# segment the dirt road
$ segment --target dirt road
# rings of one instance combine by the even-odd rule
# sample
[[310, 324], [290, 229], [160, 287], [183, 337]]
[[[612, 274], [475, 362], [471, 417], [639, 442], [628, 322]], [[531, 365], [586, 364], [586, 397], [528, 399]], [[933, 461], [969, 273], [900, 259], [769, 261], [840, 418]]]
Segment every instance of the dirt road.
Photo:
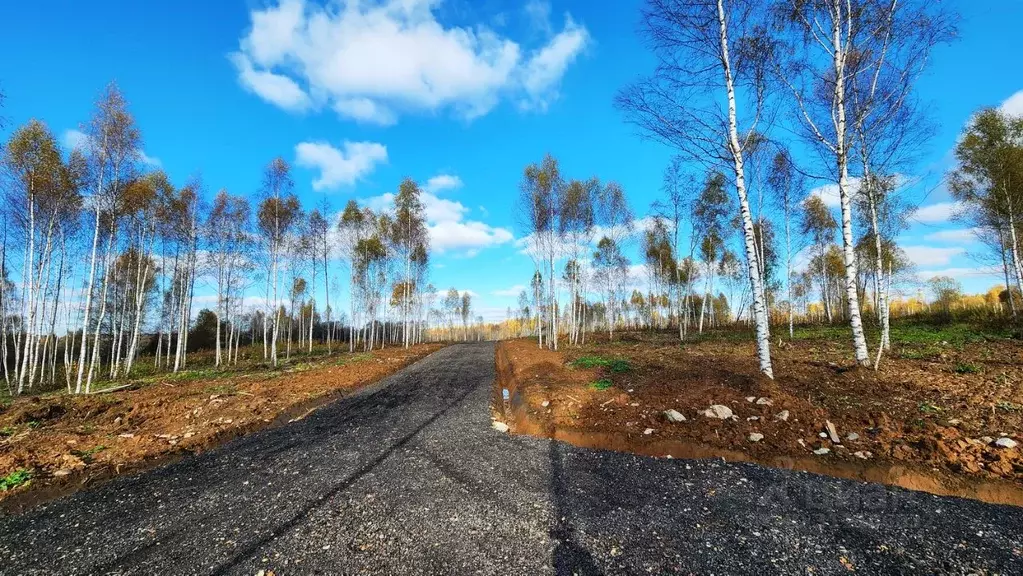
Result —
[[653, 458], [577, 448], [543, 439], [502, 434], [490, 428], [489, 405], [494, 375], [494, 346], [486, 343], [451, 346], [353, 396], [324, 407], [300, 422], [246, 436], [210, 452], [46, 504], [20, 516], [0, 518], [0, 573], [5, 574], [346, 574], [532, 574], [663, 573], [732, 574], [1023, 573], [1023, 510], [745, 464]]

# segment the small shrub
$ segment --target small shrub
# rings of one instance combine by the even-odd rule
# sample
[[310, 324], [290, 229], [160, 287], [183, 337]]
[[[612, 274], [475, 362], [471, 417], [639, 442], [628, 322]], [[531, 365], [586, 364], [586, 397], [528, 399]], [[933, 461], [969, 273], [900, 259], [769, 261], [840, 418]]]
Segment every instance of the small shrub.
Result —
[[31, 479], [31, 473], [24, 469], [19, 469], [8, 474], [7, 476], [0, 478], [0, 491], [6, 491], [29, 483]]
[[0, 436], [7, 437], [13, 436], [16, 432], [16, 428], [12, 426], [8, 425], [0, 429]]
[[82, 451], [72, 451], [72, 454], [80, 458], [87, 463], [91, 463], [93, 459], [92, 457], [99, 452], [105, 450], [107, 447], [103, 445], [99, 445], [92, 448]]
[[1018, 412], [1023, 411], [1023, 405], [1017, 404], [1009, 401], [1001, 400], [996, 404], [996, 408], [1002, 411], [1007, 412]]
[[980, 372], [980, 368], [973, 364], [961, 362], [956, 364], [953, 371], [957, 374], [975, 374]]
[[607, 378], [604, 378], [593, 382], [589, 385], [594, 389], [603, 391], [610, 388], [614, 385], [611, 380]]
[[921, 402], [918, 407], [920, 412], [926, 414], [936, 414], [941, 412], [941, 408], [929, 402]]

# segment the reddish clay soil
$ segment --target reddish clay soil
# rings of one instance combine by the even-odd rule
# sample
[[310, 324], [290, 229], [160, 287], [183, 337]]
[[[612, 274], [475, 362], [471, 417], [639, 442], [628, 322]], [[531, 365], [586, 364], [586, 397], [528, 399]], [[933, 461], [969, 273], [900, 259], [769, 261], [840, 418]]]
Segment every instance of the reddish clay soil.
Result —
[[[669, 336], [629, 333], [620, 340], [553, 352], [538, 349], [534, 339], [502, 342], [498, 351], [499, 387], [510, 390], [509, 400], [496, 407], [517, 432], [555, 437], [579, 444], [658, 456], [717, 457], [896, 485], [939, 494], [966, 496], [991, 502], [1023, 505], [1023, 344], [1011, 341], [996, 341], [943, 348], [940, 354], [925, 360], [887, 358], [878, 372], [852, 367], [848, 345], [826, 341], [794, 341], [772, 347], [775, 381], [759, 376], [752, 343], [709, 341], [681, 346]], [[585, 356], [628, 360], [631, 369], [617, 374], [606, 368], [574, 368], [573, 361]], [[713, 404], [729, 406], [736, 418], [721, 420], [699, 414]], [[821, 437], [829, 421], [835, 426], [840, 442]], [[978, 367], [977, 373], [960, 374], [953, 368], [967, 362]], [[685, 422], [670, 422], [664, 413], [671, 408], [685, 416]], [[1020, 445], [1013, 448], [998, 447], [993, 442], [1006, 436]], [[592, 383], [608, 377], [614, 385], [599, 391]], [[776, 418], [785, 409], [789, 414], [787, 421]], [[754, 432], [764, 435], [758, 442], [749, 438]], [[828, 454], [814, 454], [814, 450], [828, 448]]]
[[100, 479], [162, 463], [188, 453], [201, 452], [240, 435], [275, 424], [300, 419], [319, 406], [350, 391], [368, 385], [440, 349], [440, 344], [420, 344], [409, 349], [391, 348], [366, 354], [342, 354], [282, 370], [227, 374], [191, 380], [170, 378], [140, 388], [86, 396], [59, 395], [18, 399], [0, 413], [0, 477], [20, 469], [31, 471], [31, 482], [14, 489], [0, 492], [0, 505], [9, 511], [27, 505], [6, 500], [44, 500]]

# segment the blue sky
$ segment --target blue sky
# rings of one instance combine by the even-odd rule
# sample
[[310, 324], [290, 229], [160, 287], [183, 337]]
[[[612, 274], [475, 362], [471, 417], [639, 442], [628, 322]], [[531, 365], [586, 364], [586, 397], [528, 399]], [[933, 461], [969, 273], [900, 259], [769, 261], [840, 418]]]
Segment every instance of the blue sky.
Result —
[[[145, 154], [180, 184], [199, 172], [211, 194], [222, 187], [241, 195], [258, 191], [262, 167], [278, 154], [295, 164], [295, 189], [307, 207], [326, 197], [336, 209], [352, 198], [380, 202], [406, 175], [430, 185], [435, 254], [432, 281], [439, 288], [469, 289], [477, 295], [477, 310], [494, 319], [515, 302], [513, 287], [527, 283], [533, 264], [519, 252], [513, 208], [523, 167], [550, 152], [558, 156], [566, 175], [620, 181], [640, 216], [656, 197], [671, 150], [637, 137], [611, 103], [620, 86], [651, 69], [652, 61], [636, 33], [640, 1], [382, 0], [341, 9], [306, 1], [59, 2], [8, 2], [0, 11], [0, 83], [8, 98], [2, 113], [14, 125], [39, 117], [58, 135], [75, 129], [88, 118], [94, 101], [107, 82], [117, 80], [143, 130]], [[979, 105], [1001, 105], [1023, 114], [1023, 79], [1011, 40], [1023, 23], [1023, 2], [956, 2], [961, 13], [960, 40], [935, 52], [930, 70], [919, 88], [940, 128], [915, 171], [920, 183], [909, 192], [923, 207], [915, 225], [901, 238], [924, 276], [941, 271], [957, 276], [970, 291], [981, 291], [998, 281], [968, 254], [976, 248], [960, 225], [947, 221], [950, 206], [939, 177], [951, 165], [949, 153], [964, 122]]]

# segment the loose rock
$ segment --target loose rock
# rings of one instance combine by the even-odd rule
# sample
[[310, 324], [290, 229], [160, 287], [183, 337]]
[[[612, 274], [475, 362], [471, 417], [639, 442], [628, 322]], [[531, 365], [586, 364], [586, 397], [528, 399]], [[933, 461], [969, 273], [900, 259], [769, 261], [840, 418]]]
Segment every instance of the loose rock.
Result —
[[775, 420], [780, 421], [787, 421], [790, 415], [789, 411], [787, 410], [783, 410], [774, 416]]
[[733, 411], [728, 407], [720, 404], [710, 405], [709, 408], [701, 412], [702, 415], [710, 418], [725, 419], [733, 418]]
[[830, 453], [832, 451], [828, 448], [824, 447], [817, 449], [812, 452], [816, 455], [826, 455]]
[[669, 409], [664, 412], [665, 417], [671, 422], [682, 422], [686, 421], [685, 416], [679, 412], [673, 409]]
[[756, 400], [756, 404], [761, 405], [769, 406], [773, 405], [773, 403], [770, 399], [765, 397], [762, 397]]
[[835, 425], [831, 421], [826, 421], [826, 426], [828, 435], [833, 443], [837, 444], [841, 442], [841, 440], [837, 432]]
[[853, 453], [855, 457], [865, 460], [872, 458], [872, 453], [868, 451], [857, 451]]
[[749, 441], [753, 442], [757, 442], [761, 441], [764, 437], [764, 435], [760, 433], [754, 432], [755, 433], [751, 433], [748, 437]]
[[492, 426], [495, 430], [504, 433], [509, 431], [509, 427], [506, 423], [499, 421], [493, 421]]
[[853, 432], [847, 435], [846, 439], [849, 441], [855, 441], [859, 440], [860, 436], [857, 433]]
[[754, 396], [750, 396], [745, 398], [747, 402], [752, 403], [756, 401], [756, 397]]
[[995, 443], [996, 446], [1003, 448], [1010, 449], [1014, 448], [1019, 444], [1015, 441], [1007, 437], [1003, 437], [998, 439]]
[[541, 404], [544, 408], [548, 407], [550, 405], [550, 401], [548, 400], [544, 400]]
[[648, 428], [643, 431], [644, 435], [651, 435], [655, 430], [652, 428]]

